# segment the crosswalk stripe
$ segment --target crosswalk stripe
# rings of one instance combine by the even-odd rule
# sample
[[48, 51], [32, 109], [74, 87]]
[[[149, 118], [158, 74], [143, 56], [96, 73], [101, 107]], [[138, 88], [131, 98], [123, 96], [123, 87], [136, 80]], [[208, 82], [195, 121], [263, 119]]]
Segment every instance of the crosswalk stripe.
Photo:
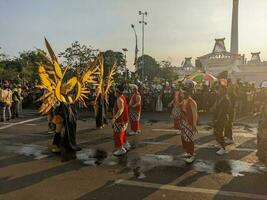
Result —
[[162, 131], [163, 132], [176, 132], [179, 130], [171, 129], [152, 129], [152, 131], [158, 132]]
[[196, 193], [200, 193], [213, 195], [217, 195], [230, 197], [241, 198], [246, 198], [256, 200], [267, 200], [267, 195], [264, 195], [249, 193], [238, 192], [226, 191], [212, 189], [208, 189], [191, 187], [186, 187], [171, 185], [165, 184], [161, 184], [146, 182], [142, 182], [127, 180], [120, 179], [115, 181], [115, 184], [119, 185], [134, 186], [138, 187], [149, 188], [167, 190], [175, 191], [179, 192]]
[[3, 126], [0, 127], [0, 130], [6, 129], [17, 125], [24, 124], [30, 122], [39, 120], [44, 118], [46, 118], [42, 116], [40, 117], [35, 118], [22, 121], [14, 123], [11, 123], [7, 125]]

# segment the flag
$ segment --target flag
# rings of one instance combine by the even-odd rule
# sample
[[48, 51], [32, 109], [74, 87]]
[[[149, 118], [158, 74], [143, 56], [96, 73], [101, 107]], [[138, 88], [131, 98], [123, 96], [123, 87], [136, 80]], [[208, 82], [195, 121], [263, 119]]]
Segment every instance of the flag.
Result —
[[134, 58], [135, 71], [139, 70], [138, 69], [138, 50], [137, 41], [137, 37], [136, 35], [136, 39], [135, 52], [135, 60]]

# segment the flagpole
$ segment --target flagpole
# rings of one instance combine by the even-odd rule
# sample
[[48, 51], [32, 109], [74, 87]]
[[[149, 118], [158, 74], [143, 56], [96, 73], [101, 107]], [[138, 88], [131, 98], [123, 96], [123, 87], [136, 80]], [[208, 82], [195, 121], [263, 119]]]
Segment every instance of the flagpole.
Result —
[[133, 29], [135, 36], [135, 58], [134, 62], [135, 68], [135, 73], [138, 69], [138, 43], [137, 34], [135, 28], [133, 24], [131, 24], [131, 28]]

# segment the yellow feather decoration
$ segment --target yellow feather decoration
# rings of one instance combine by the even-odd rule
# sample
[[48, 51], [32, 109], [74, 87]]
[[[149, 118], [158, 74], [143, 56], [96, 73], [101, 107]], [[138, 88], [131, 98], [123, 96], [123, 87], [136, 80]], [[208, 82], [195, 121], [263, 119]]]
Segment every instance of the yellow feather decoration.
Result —
[[62, 96], [61, 93], [61, 81], [60, 79], [57, 83], [55, 90], [55, 95], [58, 100], [58, 101], [62, 101], [61, 96]]
[[43, 65], [40, 65], [38, 69], [40, 79], [41, 79], [42, 86], [49, 90], [50, 91], [52, 91], [51, 83], [49, 79], [49, 75], [47, 74], [45, 69]]
[[77, 77], [71, 77], [73, 78], [69, 79], [67, 83], [66, 84], [65, 86], [64, 84], [64, 89], [63, 89], [65, 94], [67, 94], [71, 91], [72, 91], [75, 86], [77, 83]]
[[81, 84], [78, 80], [77, 85], [77, 92], [75, 100], [76, 101], [80, 98], [81, 92]]
[[55, 60], [54, 65], [55, 74], [56, 74], [58, 78], [62, 79], [63, 77], [62, 71], [60, 66]]

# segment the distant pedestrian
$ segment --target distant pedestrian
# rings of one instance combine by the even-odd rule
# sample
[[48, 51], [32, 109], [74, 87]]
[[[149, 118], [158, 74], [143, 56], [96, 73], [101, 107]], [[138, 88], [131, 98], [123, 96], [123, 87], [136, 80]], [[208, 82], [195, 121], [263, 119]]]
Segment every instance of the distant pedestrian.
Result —
[[[3, 121], [10, 120], [11, 118], [11, 112], [12, 96], [12, 92], [9, 86], [8, 82], [5, 82], [3, 86], [2, 93], [2, 98], [1, 98], [3, 102], [2, 113], [2, 119]], [[8, 116], [7, 118], [6, 114], [7, 112]]]

